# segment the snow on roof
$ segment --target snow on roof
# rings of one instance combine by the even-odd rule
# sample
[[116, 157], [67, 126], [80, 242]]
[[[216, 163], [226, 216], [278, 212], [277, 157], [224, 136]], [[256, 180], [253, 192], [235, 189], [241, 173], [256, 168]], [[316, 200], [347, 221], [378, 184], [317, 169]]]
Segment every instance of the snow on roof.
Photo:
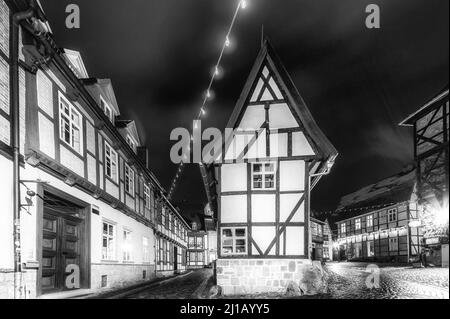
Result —
[[371, 185], [364, 187], [355, 192], [342, 197], [337, 210], [337, 211], [340, 216], [339, 211], [343, 211], [357, 208], [361, 208], [358, 214], [362, 214], [364, 212], [370, 211], [371, 207], [380, 206], [378, 207], [386, 206], [410, 200], [413, 193], [416, 180], [416, 174], [415, 169], [409, 169]]

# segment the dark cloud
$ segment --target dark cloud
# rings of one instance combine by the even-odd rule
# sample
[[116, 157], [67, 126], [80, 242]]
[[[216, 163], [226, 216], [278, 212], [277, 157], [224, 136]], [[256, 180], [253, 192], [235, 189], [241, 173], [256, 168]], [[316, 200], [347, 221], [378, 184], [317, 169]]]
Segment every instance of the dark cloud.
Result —
[[[448, 83], [448, 47], [449, 25], [447, 0], [361, 0], [250, 0], [248, 10], [242, 12], [233, 35], [235, 47], [223, 60], [225, 77], [215, 85], [216, 98], [209, 107], [208, 116], [202, 125], [223, 128], [235, 104], [259, 49], [262, 24], [318, 123], [341, 154], [332, 174], [324, 178], [313, 192], [312, 206], [318, 210], [334, 208], [340, 196], [397, 172], [412, 159], [410, 146], [412, 142], [409, 130], [396, 126], [399, 121], [418, 107]], [[169, 154], [170, 148], [169, 133], [176, 126], [189, 127], [209, 79], [210, 68], [215, 61], [236, 2], [219, 0], [41, 0], [53, 28], [57, 42], [62, 46], [81, 51], [87, 68], [91, 76], [112, 78], [119, 104], [124, 115], [135, 120], [150, 150], [151, 167], [164, 186], [169, 184], [177, 168], [170, 163]], [[195, 203], [205, 202], [198, 166], [192, 165], [187, 169], [174, 199]], [[65, 6], [70, 3], [79, 4], [81, 11], [81, 30], [69, 30], [64, 27]], [[377, 3], [381, 10], [381, 30], [369, 30], [365, 28], [365, 6], [370, 3]]]

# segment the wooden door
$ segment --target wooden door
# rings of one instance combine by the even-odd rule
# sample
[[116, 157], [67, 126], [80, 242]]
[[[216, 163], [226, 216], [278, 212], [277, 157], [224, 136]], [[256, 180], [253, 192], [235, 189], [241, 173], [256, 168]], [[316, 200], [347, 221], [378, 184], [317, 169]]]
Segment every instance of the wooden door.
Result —
[[[80, 251], [81, 221], [77, 218], [52, 209], [45, 209], [43, 217], [42, 261], [42, 273], [41, 284], [43, 293], [55, 291], [79, 288]], [[67, 276], [74, 272], [78, 279], [66, 283]]]

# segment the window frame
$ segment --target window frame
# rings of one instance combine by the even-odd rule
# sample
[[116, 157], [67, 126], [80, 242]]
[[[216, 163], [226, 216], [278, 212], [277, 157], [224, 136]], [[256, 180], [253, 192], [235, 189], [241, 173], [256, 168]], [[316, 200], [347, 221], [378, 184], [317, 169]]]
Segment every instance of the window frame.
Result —
[[373, 227], [373, 215], [367, 215], [366, 218], [366, 228], [369, 227]]
[[[116, 228], [117, 224], [104, 220], [102, 222], [102, 260], [107, 261], [115, 261], [116, 259], [116, 253], [117, 251], [116, 246], [117, 240], [116, 235]], [[107, 234], [104, 234], [104, 227], [105, 223], [107, 226], [107, 230], [108, 228]], [[105, 237], [106, 237], [107, 241], [107, 247], [103, 246]], [[111, 226], [112, 230], [112, 235], [108, 233]], [[112, 243], [110, 247], [110, 242], [109, 240], [110, 238]], [[104, 251], [104, 250], [106, 247], [106, 255]]]
[[[392, 209], [388, 209], [387, 212], [388, 223], [397, 222], [398, 218], [398, 212], [397, 208], [390, 208]], [[393, 218], [391, 220], [391, 217], [395, 217]]]
[[[399, 250], [399, 246], [398, 237], [389, 237], [389, 252], [398, 252]], [[392, 249], [393, 242], [395, 242], [395, 248], [397, 249]]]
[[[220, 244], [221, 251], [221, 255], [226, 256], [243, 256], [248, 255], [248, 228], [246, 227], [221, 227], [220, 232], [221, 243]], [[225, 230], [231, 230], [232, 234], [231, 238], [226, 237], [226, 239], [231, 239], [232, 241], [232, 252], [230, 253], [225, 253], [224, 251], [224, 240], [223, 231]], [[244, 252], [236, 252], [236, 241], [238, 240], [244, 240], [245, 242], [244, 246], [245, 250]], [[236, 230], [239, 230], [245, 230], [245, 236], [241, 237], [236, 236]]]
[[346, 234], [346, 223], [344, 222], [340, 224], [340, 229], [341, 235], [344, 234]]
[[143, 263], [151, 263], [150, 244], [150, 238], [146, 236], [142, 236], [142, 259]]
[[134, 152], [136, 153], [137, 149], [137, 144], [130, 134], [127, 134], [126, 139], [127, 144], [128, 144], [133, 151]]
[[[265, 162], [261, 162], [251, 163], [251, 184], [252, 190], [276, 190], [277, 178], [277, 162], [271, 161], [267, 161]], [[265, 180], [267, 175], [273, 175], [273, 186], [271, 187], [266, 187], [266, 185]], [[261, 176], [261, 186], [263, 187], [255, 187], [255, 182], [254, 178], [256, 174]], [[266, 165], [269, 164], [273, 165], [273, 171], [266, 171]], [[261, 172], [255, 172], [255, 166], [257, 165], [261, 165]]]
[[[132, 233], [133, 233], [130, 229], [126, 228], [122, 228], [122, 261], [125, 262], [132, 262], [133, 260], [132, 238]], [[127, 249], [126, 245], [130, 245]]]
[[[59, 140], [69, 147], [78, 154], [83, 155], [83, 137], [84, 133], [83, 126], [83, 118], [81, 113], [64, 95], [61, 91], [58, 91], [58, 99], [59, 121]], [[70, 142], [66, 141], [62, 130], [62, 126], [63, 118], [68, 121], [68, 125], [70, 130], [69, 135]], [[79, 150], [75, 146], [73, 132], [74, 126], [79, 132]], [[79, 123], [77, 125], [73, 119], [73, 112], [77, 115], [79, 119]], [[65, 104], [68, 108], [69, 112], [68, 116], [63, 110], [62, 104]]]
[[144, 197], [144, 207], [148, 209], [151, 209], [151, 191], [150, 187], [146, 184], [144, 183], [143, 191]]
[[[117, 184], [118, 183], [119, 175], [119, 167], [118, 163], [119, 161], [118, 154], [107, 141], [104, 141], [104, 145], [105, 167], [105, 176]], [[110, 173], [111, 175], [108, 174], [108, 160], [110, 163]], [[115, 177], [112, 176], [113, 169], [113, 165], [114, 163], [115, 171]], [[108, 149], [109, 149], [109, 151], [110, 155], [106, 154]], [[112, 160], [114, 157], [114, 161]]]
[[[125, 162], [124, 165], [124, 186], [125, 192], [134, 197], [135, 195], [135, 173], [133, 169]], [[132, 188], [130, 190], [130, 186], [131, 184]]]
[[361, 218], [356, 218], [355, 221], [355, 230], [361, 230]]
[[[113, 111], [112, 107], [106, 101], [103, 97], [104, 96], [100, 95], [100, 106], [102, 110], [103, 113], [107, 116], [111, 123], [115, 123], [114, 122], [115, 113]], [[108, 109], [109, 113], [109, 116], [106, 112], [105, 109]]]

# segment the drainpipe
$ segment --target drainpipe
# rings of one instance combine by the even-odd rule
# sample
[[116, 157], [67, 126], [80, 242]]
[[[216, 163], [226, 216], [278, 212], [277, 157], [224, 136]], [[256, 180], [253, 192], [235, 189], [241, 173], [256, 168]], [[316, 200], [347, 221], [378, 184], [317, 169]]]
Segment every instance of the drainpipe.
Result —
[[20, 230], [20, 129], [19, 120], [20, 116], [19, 103], [19, 25], [21, 21], [31, 18], [34, 14], [34, 10], [31, 6], [28, 10], [20, 12], [14, 13], [12, 20], [11, 45], [11, 68], [10, 72], [11, 82], [11, 100], [13, 136], [12, 135], [13, 147], [13, 211], [14, 215], [13, 220], [14, 258], [14, 298], [18, 299], [22, 297], [21, 277], [21, 253]]

